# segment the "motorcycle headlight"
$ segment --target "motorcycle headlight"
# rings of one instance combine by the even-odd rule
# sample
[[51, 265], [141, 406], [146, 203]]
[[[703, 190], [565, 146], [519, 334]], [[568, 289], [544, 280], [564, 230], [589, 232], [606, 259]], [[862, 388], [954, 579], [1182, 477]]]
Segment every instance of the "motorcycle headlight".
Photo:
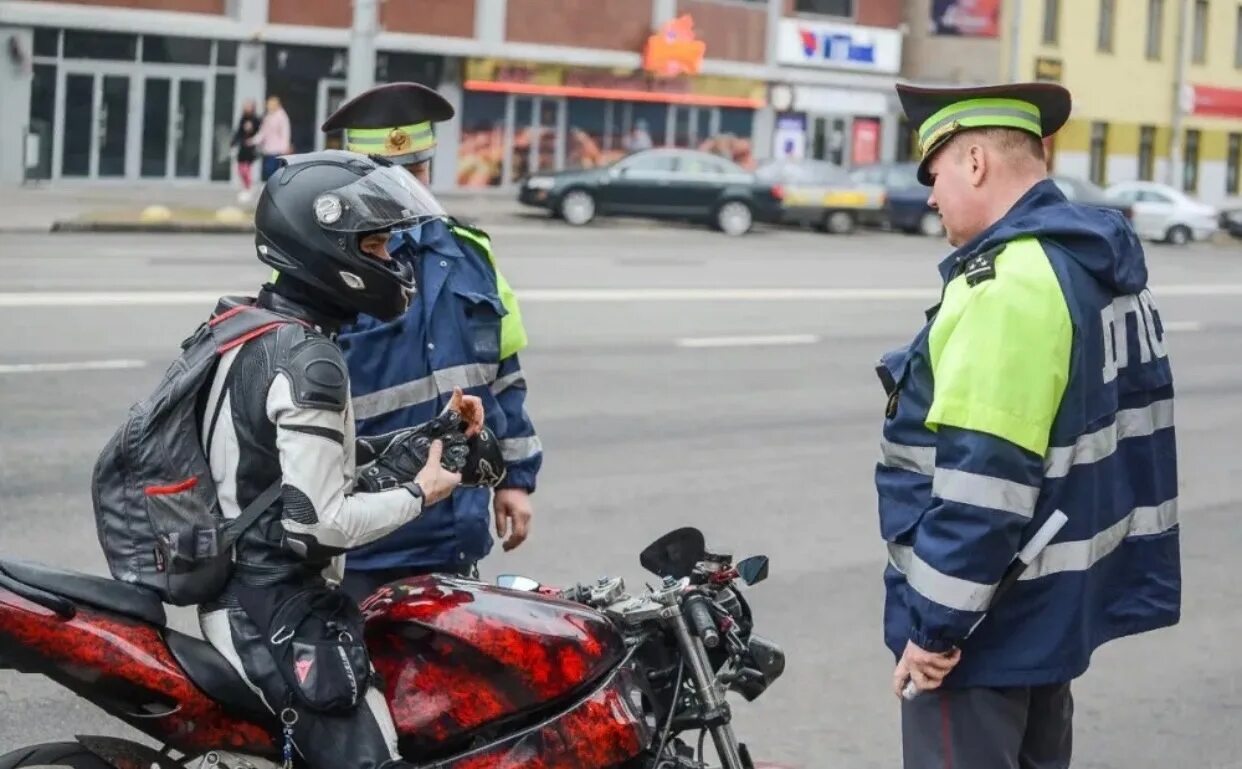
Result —
[[783, 673], [785, 666], [785, 656], [782, 649], [773, 642], [753, 634], [748, 641], [748, 650], [743, 660], [744, 666], [738, 678], [730, 688], [740, 694], [749, 702], [760, 696]]

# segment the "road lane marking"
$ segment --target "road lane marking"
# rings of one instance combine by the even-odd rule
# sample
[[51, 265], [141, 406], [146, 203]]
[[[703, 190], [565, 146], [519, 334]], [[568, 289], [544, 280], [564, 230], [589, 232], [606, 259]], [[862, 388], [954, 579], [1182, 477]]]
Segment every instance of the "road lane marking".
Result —
[[676, 340], [676, 345], [685, 348], [716, 348], [762, 346], [784, 346], [814, 344], [821, 340], [818, 336], [807, 334], [783, 335], [727, 336], [712, 337], [682, 338]]
[[[883, 288], [869, 287], [805, 288], [708, 288], [698, 287], [676, 288], [636, 287], [632, 288], [532, 288], [519, 290], [519, 300], [529, 303], [668, 302], [902, 301], [933, 301], [941, 295], [939, 289], [906, 287]], [[253, 290], [222, 290], [207, 291], [97, 291], [63, 292], [0, 292], [0, 308], [143, 306], [171, 306], [215, 303], [221, 295], [253, 295]], [[1153, 290], [1157, 297], [1242, 296], [1242, 284], [1186, 284], [1158, 287]]]
[[1175, 332], [1195, 332], [1204, 330], [1204, 323], [1197, 321], [1168, 321], [1162, 323], [1163, 330], [1167, 332], [1170, 331]]
[[84, 361], [53, 363], [32, 363], [0, 364], [0, 374], [14, 374], [108, 370], [117, 370], [143, 368], [147, 365], [147, 361], [127, 359]]

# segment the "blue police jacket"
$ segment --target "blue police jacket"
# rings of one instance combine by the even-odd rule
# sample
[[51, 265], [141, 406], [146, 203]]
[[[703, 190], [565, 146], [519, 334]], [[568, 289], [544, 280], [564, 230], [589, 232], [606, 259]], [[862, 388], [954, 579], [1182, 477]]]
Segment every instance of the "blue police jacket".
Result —
[[[415, 426], [435, 417], [446, 406], [455, 386], [483, 400], [488, 425], [498, 437], [506, 462], [507, 474], [500, 487], [535, 490], [543, 449], [525, 408], [526, 382], [517, 353], [526, 343], [519, 308], [506, 282], [495, 266], [488, 238], [483, 232], [439, 219], [395, 234], [389, 248], [395, 257], [413, 261], [418, 290], [404, 316], [387, 323], [363, 315], [338, 337], [349, 369], [358, 434], [372, 435]], [[354, 571], [399, 568], [456, 568], [483, 558], [491, 550], [490, 515], [491, 491], [485, 488], [458, 488], [450, 498], [423, 511], [419, 518], [384, 538], [349, 554], [345, 567]]]
[[[1035, 185], [1002, 219], [942, 262], [943, 299], [910, 345], [885, 355], [877, 371], [889, 392], [881, 453], [876, 472], [881, 532], [888, 545], [884, 639], [895, 656], [911, 641], [932, 652], [961, 647], [963, 656], [944, 686], [1030, 686], [1066, 682], [1085, 672], [1094, 649], [1112, 639], [1172, 625], [1179, 621], [1181, 592], [1173, 383], [1161, 319], [1149, 290], [1142, 247], [1119, 213], [1069, 203], [1050, 180]], [[1068, 523], [989, 612], [993, 593], [1014, 556], [1055, 510], [1066, 514]]]

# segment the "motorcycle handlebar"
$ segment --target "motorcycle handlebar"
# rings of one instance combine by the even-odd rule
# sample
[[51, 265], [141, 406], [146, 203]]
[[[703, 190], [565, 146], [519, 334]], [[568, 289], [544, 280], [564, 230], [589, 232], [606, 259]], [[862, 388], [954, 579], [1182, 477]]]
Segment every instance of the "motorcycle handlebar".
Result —
[[685, 601], [685, 609], [691, 624], [706, 648], [713, 649], [720, 645], [720, 635], [716, 623], [707, 605], [706, 600], [703, 596], [696, 594], [688, 597]]

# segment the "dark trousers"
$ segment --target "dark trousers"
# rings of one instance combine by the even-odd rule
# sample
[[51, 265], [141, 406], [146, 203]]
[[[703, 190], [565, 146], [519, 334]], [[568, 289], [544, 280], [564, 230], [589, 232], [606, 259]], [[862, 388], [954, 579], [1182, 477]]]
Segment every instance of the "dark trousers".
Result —
[[903, 769], [1069, 769], [1071, 756], [1073, 699], [1068, 684], [1023, 688], [980, 688], [946, 689], [921, 695], [914, 700], [902, 702]]
[[391, 569], [369, 570], [347, 570], [340, 586], [344, 592], [360, 604], [386, 584], [411, 577], [434, 573], [449, 574], [468, 577], [478, 577], [477, 564], [471, 562], [452, 567], [402, 567]]
[[[411, 765], [391, 763], [399, 760], [396, 731], [383, 692], [374, 684], [368, 690], [363, 701], [351, 712], [340, 714], [319, 713], [299, 707], [293, 737], [296, 748], [311, 769], [341, 769], [346, 766], [361, 769], [379, 769], [387, 764], [397, 768]], [[251, 688], [261, 695], [269, 709], [278, 715], [290, 701], [290, 688], [275, 666], [275, 662], [264, 639], [264, 634], [241, 608], [232, 608], [200, 613], [200, 623], [204, 637], [223, 655]]]

